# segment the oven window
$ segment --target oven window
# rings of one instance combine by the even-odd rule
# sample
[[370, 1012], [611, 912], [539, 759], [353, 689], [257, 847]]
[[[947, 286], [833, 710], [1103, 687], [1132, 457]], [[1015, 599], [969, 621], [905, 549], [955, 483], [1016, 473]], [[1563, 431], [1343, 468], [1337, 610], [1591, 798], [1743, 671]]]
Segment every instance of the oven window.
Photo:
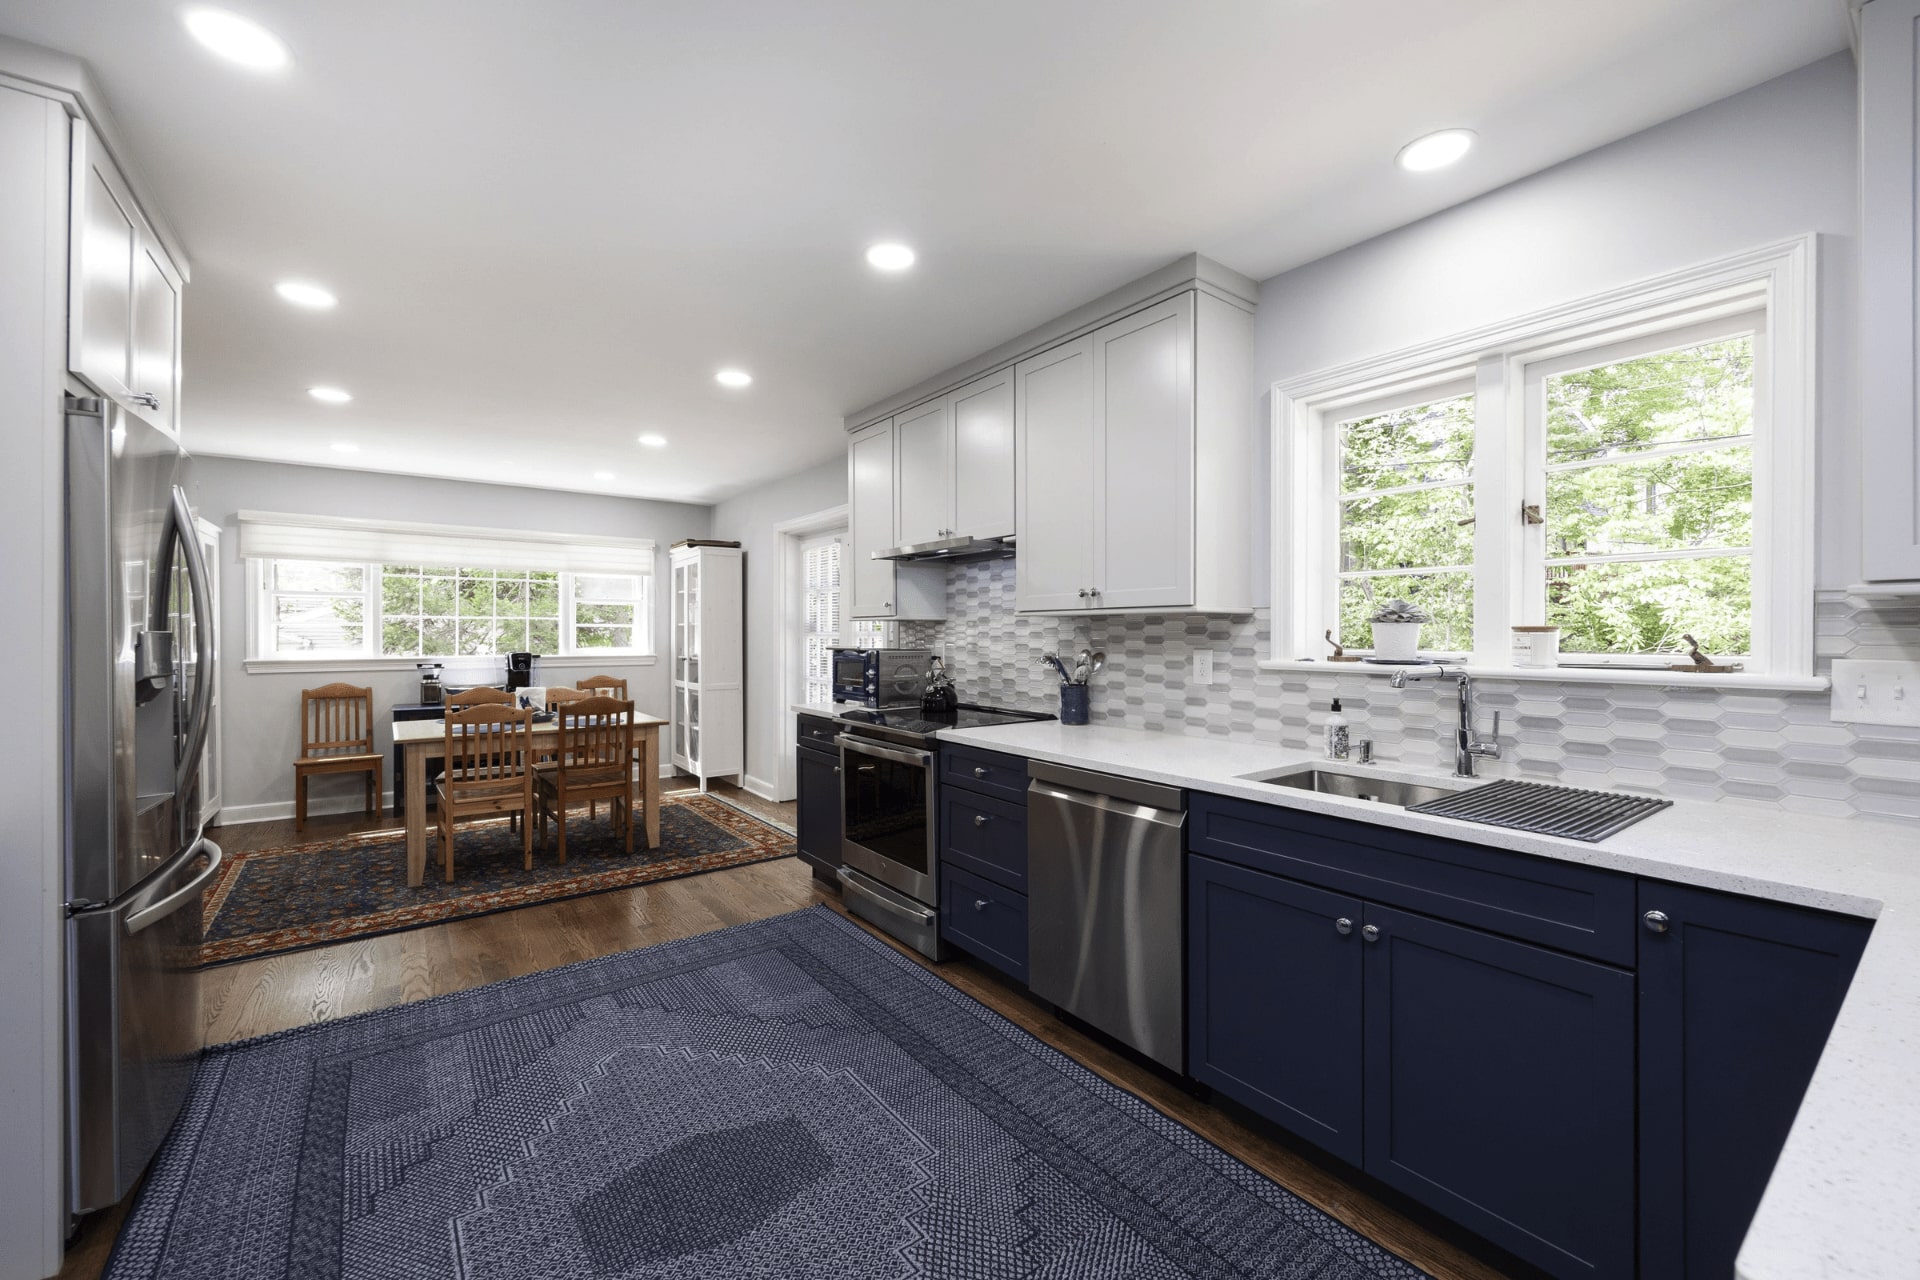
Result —
[[864, 686], [866, 659], [864, 654], [856, 654], [842, 656], [836, 655], [834, 662], [834, 679], [837, 686], [857, 688]]
[[845, 838], [923, 876], [929, 872], [929, 823], [928, 790], [932, 773], [925, 767], [882, 759], [849, 749], [843, 756], [843, 817]]

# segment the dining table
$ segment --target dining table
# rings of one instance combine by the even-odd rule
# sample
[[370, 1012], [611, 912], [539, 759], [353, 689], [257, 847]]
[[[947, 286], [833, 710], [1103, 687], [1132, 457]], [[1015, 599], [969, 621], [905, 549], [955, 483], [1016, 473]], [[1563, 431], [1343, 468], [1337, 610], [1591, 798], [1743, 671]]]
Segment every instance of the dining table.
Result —
[[[429, 762], [445, 756], [445, 721], [436, 719], [398, 722], [393, 725], [393, 744], [402, 752], [405, 792], [407, 883], [411, 888], [423, 884], [427, 851], [427, 770]], [[650, 849], [658, 846], [660, 827], [660, 728], [668, 723], [666, 719], [637, 712], [633, 715], [635, 768], [634, 801], [642, 808], [645, 845]], [[536, 723], [530, 728], [534, 750], [551, 752], [561, 730], [558, 719]]]

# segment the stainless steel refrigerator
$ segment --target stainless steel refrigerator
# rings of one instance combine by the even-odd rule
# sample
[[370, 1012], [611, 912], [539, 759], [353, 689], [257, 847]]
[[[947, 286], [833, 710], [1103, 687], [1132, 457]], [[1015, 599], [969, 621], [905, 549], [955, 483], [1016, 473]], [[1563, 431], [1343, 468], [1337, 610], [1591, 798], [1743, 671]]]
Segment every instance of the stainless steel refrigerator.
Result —
[[198, 797], [200, 766], [212, 711], [212, 626], [208, 573], [181, 478], [183, 457], [173, 440], [109, 400], [69, 397], [67, 407], [67, 550], [66, 790], [67, 1032], [70, 1209], [78, 1215], [123, 1198], [154, 1154], [181, 1106], [202, 1046], [197, 956], [203, 895], [223, 857], [204, 836]]

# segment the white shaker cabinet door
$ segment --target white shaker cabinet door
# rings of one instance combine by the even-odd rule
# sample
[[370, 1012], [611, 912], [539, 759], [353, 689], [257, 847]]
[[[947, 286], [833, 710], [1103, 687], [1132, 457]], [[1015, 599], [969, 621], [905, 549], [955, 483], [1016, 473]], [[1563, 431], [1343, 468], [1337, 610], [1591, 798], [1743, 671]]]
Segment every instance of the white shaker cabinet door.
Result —
[[1103, 609], [1178, 608], [1194, 605], [1194, 296], [1188, 293], [1097, 330], [1094, 338], [1095, 412], [1101, 430], [1100, 471], [1094, 526], [1099, 532], [1095, 573], [1096, 605]]
[[1016, 485], [1020, 542], [1016, 564], [1016, 604], [1018, 611], [1057, 611], [1089, 608], [1094, 580], [1095, 479], [1098, 465], [1095, 408], [1093, 339], [1089, 335], [1042, 353], [1015, 365]]
[[1916, 397], [1916, 374], [1920, 372], [1920, 323], [1916, 323], [1916, 304], [1920, 302], [1920, 128], [1916, 124], [1916, 99], [1920, 94], [1920, 0], [1874, 0], [1860, 10], [1861, 241], [1863, 493], [1863, 572], [1868, 581], [1920, 581], [1920, 397]]
[[157, 243], [145, 235], [136, 242], [133, 280], [130, 389], [133, 413], [172, 435], [178, 435], [179, 334], [180, 286]]
[[1014, 369], [1005, 369], [960, 388], [949, 395], [953, 483], [953, 534], [980, 538], [1003, 537], [1015, 534], [1014, 397]]
[[945, 537], [950, 524], [950, 503], [952, 492], [947, 401], [943, 398], [896, 415], [893, 420], [895, 471], [895, 545], [924, 543]]
[[850, 587], [850, 618], [892, 618], [895, 610], [895, 563], [874, 560], [871, 553], [894, 546], [895, 470], [893, 425], [891, 420], [865, 428], [849, 437], [849, 570], [844, 576]]
[[74, 167], [69, 319], [69, 369], [103, 394], [125, 402], [132, 389], [132, 326], [136, 246], [140, 238], [140, 220], [129, 190], [91, 130], [82, 120], [73, 124]]

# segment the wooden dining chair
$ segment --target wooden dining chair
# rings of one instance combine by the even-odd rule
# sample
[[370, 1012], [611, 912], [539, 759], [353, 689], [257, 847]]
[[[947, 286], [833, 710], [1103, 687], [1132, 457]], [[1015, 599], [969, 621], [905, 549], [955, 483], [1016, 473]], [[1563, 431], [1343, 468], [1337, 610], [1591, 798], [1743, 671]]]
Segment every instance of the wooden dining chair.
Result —
[[504, 690], [487, 687], [477, 687], [446, 696], [445, 705], [451, 708], [462, 708], [480, 705], [516, 705], [517, 699], [513, 694]]
[[561, 686], [549, 686], [546, 690], [546, 710], [551, 711], [556, 710], [561, 704], [581, 701], [593, 695], [580, 689]]
[[[608, 697], [620, 700], [627, 700], [627, 682], [625, 678], [606, 675], [596, 675], [577, 682], [575, 688], [584, 694]], [[597, 819], [597, 801], [589, 801], [589, 815], [591, 819]]]
[[452, 883], [456, 823], [463, 818], [519, 815], [525, 870], [532, 870], [532, 824], [525, 819], [533, 808], [531, 734], [533, 711], [499, 703], [484, 703], [450, 709], [444, 719], [444, 772], [434, 785], [439, 806], [437, 818], [445, 880]]
[[296, 830], [303, 830], [306, 824], [309, 779], [313, 774], [366, 773], [366, 810], [377, 819], [383, 814], [383, 756], [373, 748], [372, 688], [335, 683], [301, 691], [301, 748], [294, 764], [296, 795]]
[[633, 852], [632, 761], [634, 733], [632, 702], [600, 697], [591, 697], [566, 703], [558, 730], [558, 750], [554, 760], [536, 765], [534, 772], [535, 812], [543, 842], [549, 816], [557, 822], [559, 862], [566, 862], [567, 813], [570, 804], [608, 798], [611, 818], [617, 830], [623, 827], [627, 852]]

